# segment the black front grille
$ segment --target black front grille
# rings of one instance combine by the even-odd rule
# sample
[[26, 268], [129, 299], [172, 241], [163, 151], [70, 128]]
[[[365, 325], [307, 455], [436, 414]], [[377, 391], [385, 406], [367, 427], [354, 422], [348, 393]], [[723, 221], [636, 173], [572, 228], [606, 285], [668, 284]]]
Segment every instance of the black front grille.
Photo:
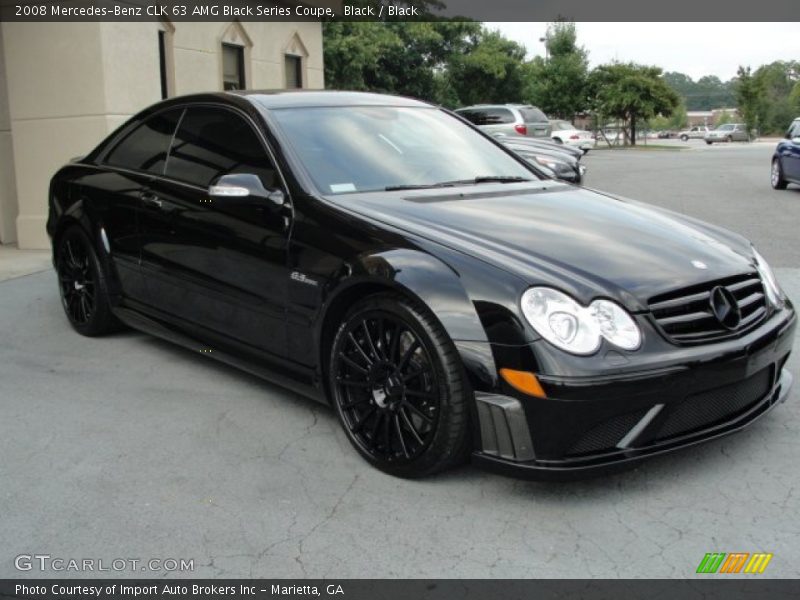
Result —
[[772, 367], [768, 367], [744, 380], [687, 397], [671, 411], [657, 434], [657, 439], [662, 440], [712, 426], [719, 423], [733, 419], [739, 414], [744, 412], [761, 400], [772, 388]]
[[613, 449], [650, 409], [646, 408], [641, 411], [615, 416], [598, 424], [582, 435], [566, 454], [573, 456], [597, 452], [602, 450]]
[[[650, 298], [649, 307], [652, 315], [658, 325], [667, 337], [674, 342], [685, 344], [697, 344], [741, 335], [758, 325], [767, 316], [767, 306], [762, 283], [756, 272], [707, 283]], [[723, 326], [712, 313], [710, 299], [712, 290], [718, 286], [723, 286], [736, 297], [741, 313], [741, 320], [738, 326], [732, 330]]]

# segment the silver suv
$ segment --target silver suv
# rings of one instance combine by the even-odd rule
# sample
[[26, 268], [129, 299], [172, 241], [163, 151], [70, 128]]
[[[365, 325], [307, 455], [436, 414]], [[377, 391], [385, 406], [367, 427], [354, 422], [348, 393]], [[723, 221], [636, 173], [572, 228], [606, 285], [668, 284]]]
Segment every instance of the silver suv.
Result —
[[455, 112], [489, 134], [495, 135], [537, 137], [549, 138], [551, 133], [551, 126], [547, 117], [542, 111], [532, 105], [514, 104], [505, 104], [487, 105], [476, 105], [457, 109]]

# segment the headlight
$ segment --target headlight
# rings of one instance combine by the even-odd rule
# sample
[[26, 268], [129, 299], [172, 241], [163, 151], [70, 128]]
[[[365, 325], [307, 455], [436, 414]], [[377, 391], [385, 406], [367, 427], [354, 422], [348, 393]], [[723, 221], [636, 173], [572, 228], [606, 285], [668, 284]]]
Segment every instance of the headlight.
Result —
[[752, 248], [754, 255], [756, 268], [764, 284], [766, 294], [770, 302], [777, 308], [781, 308], [784, 306], [783, 297], [783, 293], [777, 281], [776, 276], [767, 262], [754, 247]]
[[635, 350], [641, 345], [641, 332], [632, 317], [622, 307], [608, 300], [595, 300], [587, 307], [583, 307], [566, 294], [551, 288], [543, 287], [537, 287], [527, 290], [523, 295], [521, 301], [522, 312], [530, 324], [545, 340], [570, 353], [580, 355], [588, 355], [597, 351], [603, 338], [624, 350]]
[[558, 160], [548, 156], [540, 155], [535, 155], [533, 158], [538, 164], [543, 165], [555, 171], [559, 170], [563, 170], [569, 168], [569, 165], [565, 162]]

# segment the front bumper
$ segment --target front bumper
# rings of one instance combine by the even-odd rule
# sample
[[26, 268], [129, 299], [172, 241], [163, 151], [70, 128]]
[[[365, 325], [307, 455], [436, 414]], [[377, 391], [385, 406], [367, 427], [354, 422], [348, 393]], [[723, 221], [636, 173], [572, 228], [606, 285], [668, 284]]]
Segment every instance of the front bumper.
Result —
[[517, 394], [476, 394], [481, 433], [481, 448], [474, 453], [474, 461], [490, 469], [521, 477], [547, 479], [571, 479], [628, 467], [640, 460], [724, 436], [744, 428], [786, 399], [792, 384], [792, 376], [784, 367], [792, 346], [796, 320], [794, 313], [789, 320], [725, 346], [724, 352], [711, 345], [707, 356], [699, 361], [695, 353], [686, 363], [609, 377], [590, 377], [540, 378], [547, 392], [547, 398], [535, 398]]

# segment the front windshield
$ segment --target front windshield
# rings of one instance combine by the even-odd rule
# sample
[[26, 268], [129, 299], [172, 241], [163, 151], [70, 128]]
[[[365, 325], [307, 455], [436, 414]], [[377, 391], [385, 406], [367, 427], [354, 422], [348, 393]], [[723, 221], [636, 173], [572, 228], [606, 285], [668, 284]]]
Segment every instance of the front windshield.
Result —
[[325, 194], [340, 194], [400, 188], [451, 185], [455, 182], [475, 183], [492, 178], [511, 181], [536, 179], [536, 175], [476, 131], [441, 110], [431, 107], [346, 106], [333, 107], [273, 109], [272, 113], [280, 128], [319, 190]]

